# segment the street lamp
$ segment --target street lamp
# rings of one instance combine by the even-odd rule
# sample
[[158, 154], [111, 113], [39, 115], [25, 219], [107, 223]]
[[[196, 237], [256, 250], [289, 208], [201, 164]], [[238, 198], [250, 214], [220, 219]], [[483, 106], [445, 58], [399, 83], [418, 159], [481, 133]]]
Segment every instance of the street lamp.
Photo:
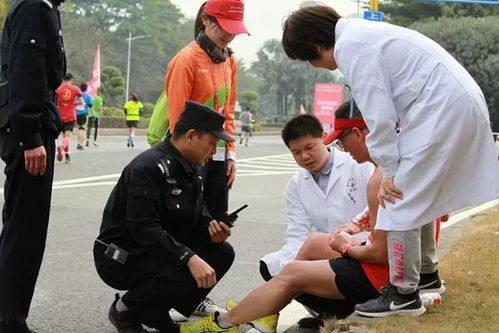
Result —
[[128, 42], [128, 49], [127, 68], [126, 88], [126, 92], [125, 101], [127, 101], [129, 97], [129, 89], [130, 73], [130, 69], [131, 49], [131, 42], [134, 40], [138, 39], [152, 37], [149, 35], [144, 35], [136, 36], [132, 37], [132, 33], [130, 31], [129, 33], [129, 37], [127, 38]]

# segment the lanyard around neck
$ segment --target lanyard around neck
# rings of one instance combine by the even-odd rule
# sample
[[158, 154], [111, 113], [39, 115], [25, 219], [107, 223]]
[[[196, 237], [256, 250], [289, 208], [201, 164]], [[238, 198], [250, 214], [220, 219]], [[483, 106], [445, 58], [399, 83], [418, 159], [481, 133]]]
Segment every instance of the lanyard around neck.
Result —
[[[213, 63], [210, 59], [209, 63], [210, 71], [212, 79], [212, 81], [214, 89], [214, 109], [218, 112], [219, 112], [219, 108], [218, 87], [214, 69]], [[225, 93], [225, 99], [222, 112], [224, 115], [227, 111], [227, 107], [229, 99], [229, 88], [227, 82], [228, 84], [228, 77], [226, 68], [225, 63], [222, 63], [224, 77]]]

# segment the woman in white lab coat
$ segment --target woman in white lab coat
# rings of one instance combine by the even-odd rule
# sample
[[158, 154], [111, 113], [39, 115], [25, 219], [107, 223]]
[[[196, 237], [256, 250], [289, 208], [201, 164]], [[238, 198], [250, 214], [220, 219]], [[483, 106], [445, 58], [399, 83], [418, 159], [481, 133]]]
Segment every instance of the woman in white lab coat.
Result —
[[[313, 66], [333, 70], [340, 69], [350, 84], [353, 97], [361, 110], [370, 132], [367, 143], [371, 157], [383, 170], [383, 179], [378, 197], [382, 205], [379, 211], [377, 229], [388, 230], [388, 244], [390, 267], [390, 284], [382, 297], [356, 306], [356, 310], [367, 316], [385, 316], [400, 312], [411, 315], [422, 312], [417, 286], [423, 282], [441, 284], [437, 272], [432, 276], [421, 276], [421, 228], [438, 216], [499, 197], [499, 168], [489, 123], [488, 109], [480, 88], [466, 70], [448, 53], [434, 41], [412, 30], [385, 23], [342, 18], [330, 7], [313, 4], [300, 8], [285, 21], [282, 45], [290, 58], [308, 61]], [[401, 129], [398, 136], [395, 128]]]

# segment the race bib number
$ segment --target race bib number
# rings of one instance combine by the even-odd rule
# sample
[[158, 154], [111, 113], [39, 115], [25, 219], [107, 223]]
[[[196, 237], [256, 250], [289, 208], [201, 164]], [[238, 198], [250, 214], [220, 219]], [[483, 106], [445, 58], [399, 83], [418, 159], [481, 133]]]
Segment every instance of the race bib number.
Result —
[[225, 161], [226, 152], [225, 145], [225, 141], [221, 140], [219, 140], [218, 139], [216, 152], [212, 159], [215, 161]]

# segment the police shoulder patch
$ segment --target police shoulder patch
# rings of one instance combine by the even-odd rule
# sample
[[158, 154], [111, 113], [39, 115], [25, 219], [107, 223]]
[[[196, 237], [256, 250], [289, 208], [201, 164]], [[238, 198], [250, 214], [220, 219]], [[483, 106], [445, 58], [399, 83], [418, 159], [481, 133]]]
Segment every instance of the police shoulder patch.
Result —
[[41, 0], [42, 2], [43, 3], [48, 7], [51, 9], [53, 8], [53, 4], [48, 0]]

